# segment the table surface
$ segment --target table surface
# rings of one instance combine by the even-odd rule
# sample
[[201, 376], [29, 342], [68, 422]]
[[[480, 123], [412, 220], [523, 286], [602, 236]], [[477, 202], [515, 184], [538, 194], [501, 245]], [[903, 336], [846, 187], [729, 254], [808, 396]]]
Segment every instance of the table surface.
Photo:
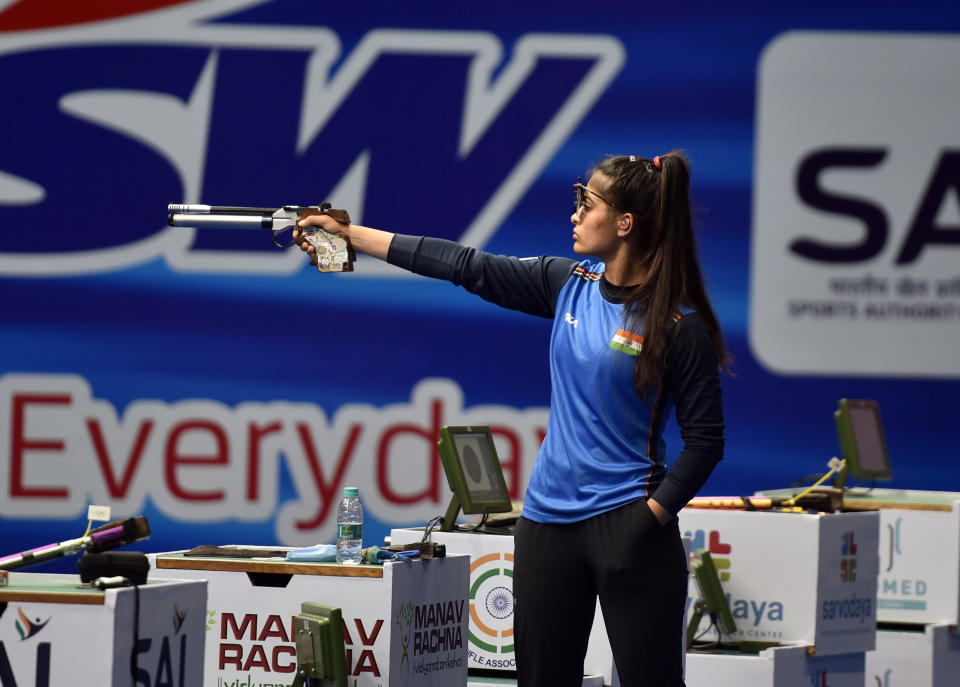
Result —
[[8, 586], [0, 587], [0, 602], [10, 602], [61, 603], [95, 605], [105, 605], [105, 591], [96, 588], [83, 586], [78, 575], [42, 573], [24, 573], [10, 572]]
[[296, 574], [352, 577], [383, 578], [383, 565], [340, 565], [333, 563], [292, 562], [281, 558], [243, 558], [186, 556], [182, 551], [177, 553], [158, 554], [156, 560], [156, 569], [174, 569], [281, 574]]
[[[843, 492], [843, 509], [855, 511], [889, 509], [951, 511], [954, 503], [960, 500], [960, 492], [923, 491], [919, 490], [902, 490], [879, 488], [868, 489], [862, 488], [849, 488]], [[759, 495], [774, 496], [784, 496], [800, 493], [805, 488], [793, 488], [759, 492]]]
[[[156, 577], [162, 578], [162, 569], [182, 569], [252, 573], [287, 574], [373, 578], [383, 578], [383, 565], [363, 565], [349, 566], [327, 563], [290, 562], [283, 559], [252, 559], [188, 557], [182, 553], [158, 554], [156, 561]], [[70, 604], [105, 605], [105, 590], [82, 585], [79, 575], [48, 573], [10, 572], [7, 586], [0, 587], [0, 602], [66, 603]]]

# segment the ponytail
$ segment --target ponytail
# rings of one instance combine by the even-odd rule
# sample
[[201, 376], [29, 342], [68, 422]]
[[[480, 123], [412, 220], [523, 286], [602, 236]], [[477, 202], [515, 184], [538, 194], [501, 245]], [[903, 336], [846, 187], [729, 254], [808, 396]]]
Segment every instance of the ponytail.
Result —
[[725, 348], [719, 324], [706, 292], [698, 259], [689, 198], [690, 174], [689, 162], [680, 150], [651, 158], [619, 156], [607, 158], [593, 169], [606, 177], [608, 184], [605, 190], [618, 208], [635, 215], [638, 231], [632, 232], [633, 251], [646, 275], [646, 280], [635, 288], [625, 303], [625, 323], [627, 328], [643, 335], [643, 344], [634, 368], [634, 385], [638, 394], [649, 401], [650, 391], [661, 388], [667, 352], [677, 331], [672, 324], [678, 319], [680, 307], [694, 309], [707, 326], [719, 366], [727, 372], [730, 359]]

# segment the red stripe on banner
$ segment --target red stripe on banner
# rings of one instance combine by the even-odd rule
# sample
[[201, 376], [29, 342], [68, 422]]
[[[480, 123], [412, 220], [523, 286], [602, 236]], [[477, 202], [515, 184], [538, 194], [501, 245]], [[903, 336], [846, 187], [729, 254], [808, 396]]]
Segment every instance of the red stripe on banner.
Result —
[[0, 32], [60, 27], [109, 19], [141, 13], [172, 5], [185, 4], [197, 0], [139, 0], [135, 2], [128, 0], [76, 0], [65, 2], [61, 0], [19, 0], [0, 13]]

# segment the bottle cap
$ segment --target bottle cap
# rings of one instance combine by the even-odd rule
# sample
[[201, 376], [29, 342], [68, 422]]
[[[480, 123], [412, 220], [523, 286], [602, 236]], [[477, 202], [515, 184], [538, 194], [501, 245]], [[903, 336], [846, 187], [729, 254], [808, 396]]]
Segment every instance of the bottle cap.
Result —
[[343, 493], [344, 497], [353, 498], [358, 497], [358, 493], [359, 491], [357, 487], [345, 487]]

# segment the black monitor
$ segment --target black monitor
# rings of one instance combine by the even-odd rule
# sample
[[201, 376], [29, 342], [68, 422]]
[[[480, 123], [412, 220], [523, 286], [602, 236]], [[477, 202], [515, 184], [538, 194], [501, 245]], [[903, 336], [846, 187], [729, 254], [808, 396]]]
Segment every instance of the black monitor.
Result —
[[892, 475], [880, 410], [876, 401], [848, 399], [840, 399], [834, 415], [842, 456], [847, 465], [835, 482], [835, 486], [842, 487], [848, 474], [859, 480], [890, 480]]
[[719, 640], [725, 635], [732, 635], [737, 631], [735, 622], [716, 569], [708, 550], [702, 548], [694, 551], [691, 561], [692, 576], [695, 580], [700, 591], [701, 598], [694, 605], [693, 612], [687, 628], [687, 648], [690, 649], [693, 645], [703, 613], [708, 613], [715, 624], [719, 634]]
[[441, 428], [438, 449], [447, 479], [453, 494], [441, 526], [441, 531], [451, 531], [460, 512], [467, 514], [482, 514], [511, 512], [513, 508], [497, 453], [492, 434], [489, 426], [446, 426]]
[[301, 605], [301, 613], [293, 618], [296, 635], [297, 677], [301, 684], [310, 684], [319, 687], [347, 687], [347, 675], [342, 617], [342, 609], [305, 601]]

